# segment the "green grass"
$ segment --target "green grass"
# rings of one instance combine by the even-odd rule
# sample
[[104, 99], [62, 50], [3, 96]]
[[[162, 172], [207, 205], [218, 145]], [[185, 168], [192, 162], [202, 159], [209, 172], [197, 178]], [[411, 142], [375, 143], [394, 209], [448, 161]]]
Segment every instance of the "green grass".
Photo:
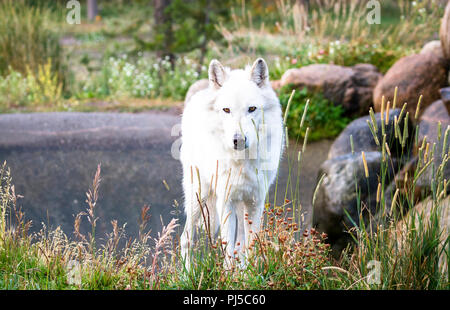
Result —
[[[377, 206], [378, 213], [370, 217], [361, 217], [360, 224], [349, 230], [355, 242], [349, 245], [338, 258], [332, 256], [325, 235], [313, 229], [299, 230], [303, 222], [297, 195], [297, 185], [290, 191], [287, 187], [284, 205], [274, 205], [267, 202], [264, 214], [264, 225], [249, 247], [246, 258], [246, 267], [242, 269], [240, 258], [233, 258], [229, 264], [225, 264], [225, 245], [219, 240], [210, 239], [205, 231], [199, 230], [199, 239], [191, 247], [193, 262], [189, 272], [184, 267], [177, 244], [177, 220], [172, 220], [153, 241], [147, 228], [148, 207], [144, 207], [141, 212], [138, 237], [133, 240], [127, 237], [123, 228], [113, 221], [110, 234], [101, 244], [95, 237], [97, 213], [97, 201], [101, 187], [101, 171], [99, 166], [87, 195], [86, 211], [77, 215], [74, 222], [74, 238], [70, 238], [59, 229], [48, 231], [45, 227], [37, 234], [28, 234], [29, 223], [16, 203], [17, 199], [10, 174], [5, 162], [0, 171], [0, 289], [220, 289], [385, 289], [450, 289], [448, 269], [443, 262], [450, 262], [448, 231], [441, 226], [442, 211], [449, 207], [448, 188], [443, 172], [448, 160], [449, 150], [434, 150], [445, 159], [435, 169], [431, 189], [425, 193], [431, 204], [429, 214], [421, 213], [414, 209], [404, 215], [400, 211], [403, 206], [414, 206], [416, 200], [414, 187], [422, 169], [428, 166], [433, 154], [425, 154], [422, 146], [414, 175], [410, 176], [408, 184], [397, 184], [397, 190], [402, 193], [389, 198], [386, 193], [387, 173], [392, 160], [387, 149], [379, 147], [386, 159], [380, 163], [380, 191], [370, 195], [379, 195]], [[80, 222], [88, 220], [92, 229], [87, 235], [80, 232]], [[373, 278], [374, 262], [379, 266], [379, 278]], [[295, 164], [290, 161], [291, 169], [299, 169], [303, 162], [299, 161]], [[129, 241], [123, 249], [117, 245], [123, 240]], [[450, 133], [449, 128], [441, 137], [445, 139]], [[406, 144], [403, 153], [409, 155]], [[358, 188], [366, 184], [357, 184], [356, 193]], [[364, 201], [359, 200], [361, 209]]]
[[[443, 180], [442, 166], [437, 168], [429, 194], [432, 206], [430, 215], [410, 214], [404, 219], [399, 215], [373, 223], [376, 230], [370, 231], [365, 221], [353, 229], [355, 243], [336, 260], [330, 253], [325, 236], [313, 231], [299, 231], [302, 222], [296, 189], [286, 188], [286, 198], [294, 198], [282, 206], [267, 205], [263, 229], [254, 243], [249, 254], [247, 268], [224, 268], [223, 244], [210, 242], [205, 233], [200, 231], [200, 239], [193, 248], [194, 264], [189, 272], [183, 269], [176, 244], [175, 221], [169, 224], [159, 240], [152, 240], [145, 228], [147, 210], [143, 209], [140, 236], [123, 248], [117, 246], [120, 241], [128, 240], [123, 228], [112, 222], [111, 235], [101, 245], [95, 237], [95, 223], [90, 234], [84, 236], [76, 228], [81, 220], [95, 222], [95, 204], [88, 204], [85, 214], [79, 214], [74, 223], [76, 234], [72, 239], [59, 230], [49, 232], [45, 227], [37, 234], [28, 234], [29, 224], [18, 206], [9, 173], [5, 164], [0, 172], [0, 289], [450, 289], [449, 275], [439, 261], [449, 261], [450, 245], [439, 221], [446, 197], [448, 180]], [[151, 29], [138, 25], [139, 18], [153, 16], [147, 1], [137, 1], [130, 5], [119, 5], [113, 2], [102, 3], [101, 22], [69, 26], [64, 21], [61, 5], [30, 6], [28, 1], [6, 1], [0, 5], [0, 43], [3, 47], [0, 54], [0, 112], [47, 111], [140, 111], [150, 108], [164, 108], [182, 100], [190, 84], [206, 75], [206, 69], [199, 70], [196, 51], [180, 57], [175, 69], [152, 55], [140, 54], [133, 45], [133, 35], [151, 36]], [[219, 26], [227, 41], [225, 46], [210, 43], [206, 63], [212, 58], [227, 59], [226, 65], [241, 67], [260, 55], [268, 61], [272, 79], [279, 79], [287, 69], [315, 63], [331, 63], [348, 66], [363, 62], [374, 64], [383, 74], [399, 58], [418, 51], [438, 31], [441, 9], [434, 7], [424, 9], [425, 1], [412, 8], [410, 1], [387, 2], [380, 27], [367, 27], [358, 10], [352, 13], [352, 24], [347, 25], [348, 14], [336, 14], [324, 7], [313, 7], [319, 13], [308, 16], [311, 29], [307, 34], [295, 28], [289, 7], [285, 12], [273, 4], [261, 5], [259, 1], [253, 1], [241, 12], [241, 1], [234, 7], [235, 19]], [[321, 95], [302, 90], [295, 92], [286, 118], [289, 136], [310, 141], [337, 136], [350, 120], [343, 116], [342, 108], [334, 105]], [[397, 202], [413, 207], [415, 200], [414, 186], [418, 173], [424, 166], [424, 148], [409, 186], [397, 186], [401, 191]], [[57, 42], [63, 35], [73, 35], [80, 45], [64, 48], [64, 58]], [[379, 261], [381, 268], [380, 283], [370, 283], [371, 260]], [[385, 194], [388, 159], [381, 164], [380, 191]], [[286, 110], [291, 88], [284, 88], [279, 93], [281, 104]], [[385, 197], [378, 201], [378, 210], [389, 208]], [[90, 193], [94, 197], [100, 182], [98, 174]], [[290, 168], [300, 170], [301, 159]], [[400, 221], [405, 223], [399, 234], [397, 225]], [[156, 70], [155, 64], [165, 69]], [[309, 98], [308, 112], [305, 104]], [[65, 65], [71, 72], [64, 72]], [[64, 89], [59, 91], [62, 80]]]

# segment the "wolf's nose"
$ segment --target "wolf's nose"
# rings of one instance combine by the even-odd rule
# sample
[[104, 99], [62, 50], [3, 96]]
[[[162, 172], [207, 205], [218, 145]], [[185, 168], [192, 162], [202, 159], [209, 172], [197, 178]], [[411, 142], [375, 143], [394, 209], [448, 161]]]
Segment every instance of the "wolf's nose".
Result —
[[246, 142], [247, 138], [239, 134], [235, 134], [233, 138], [234, 148], [234, 149], [239, 150], [241, 150], [245, 148], [246, 146]]

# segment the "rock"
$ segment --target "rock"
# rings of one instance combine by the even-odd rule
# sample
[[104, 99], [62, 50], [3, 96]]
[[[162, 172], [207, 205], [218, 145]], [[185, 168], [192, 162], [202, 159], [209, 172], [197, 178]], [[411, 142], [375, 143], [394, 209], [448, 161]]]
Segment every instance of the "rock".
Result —
[[[388, 185], [385, 191], [385, 197], [387, 212], [390, 213], [392, 198], [396, 190], [399, 189], [399, 199], [397, 199], [397, 212], [402, 211], [406, 211], [412, 206], [406, 201], [411, 200], [411, 189], [414, 188], [414, 203], [417, 203], [430, 195], [433, 175], [437, 175], [438, 168], [442, 163], [442, 153], [445, 131], [450, 124], [450, 118], [446, 108], [442, 100], [438, 100], [425, 109], [420, 119], [419, 126], [419, 131], [417, 135], [418, 143], [414, 145], [413, 151], [410, 159], [395, 176], [395, 180]], [[417, 172], [419, 146], [420, 148], [426, 135], [426, 141], [430, 144], [428, 158], [430, 158], [433, 144], [436, 143], [435, 155], [433, 156], [434, 168], [432, 164], [427, 168], [414, 181], [414, 177], [423, 167], [423, 157], [425, 150], [422, 152], [421, 161], [421, 165]], [[443, 179], [450, 180], [450, 165], [446, 164], [443, 170]], [[441, 139], [438, 139], [438, 122], [442, 123], [441, 135]], [[382, 218], [386, 216], [378, 214], [377, 218]], [[447, 145], [447, 151], [450, 144], [450, 136]]]
[[[368, 167], [369, 177], [366, 177], [361, 153], [343, 155], [328, 160], [323, 163], [319, 171], [319, 177], [325, 174], [323, 181], [317, 191], [316, 200], [313, 206], [313, 224], [319, 231], [324, 232], [328, 235], [328, 241], [332, 246], [333, 252], [337, 254], [351, 241], [351, 237], [348, 231], [355, 225], [359, 225], [359, 218], [360, 210], [362, 209], [363, 220], [367, 221], [370, 214], [376, 214], [376, 195], [378, 184], [378, 179], [381, 167], [382, 156], [380, 152], [367, 152], [365, 155]], [[390, 168], [388, 171], [388, 179], [392, 179], [393, 172]], [[357, 197], [356, 184], [361, 195]], [[362, 203], [361, 207], [358, 206], [358, 197]], [[394, 162], [394, 171], [396, 165]]]
[[[420, 186], [413, 186], [413, 178], [417, 163], [417, 157], [414, 157], [405, 164], [400, 171], [396, 174], [394, 179], [389, 183], [384, 190], [384, 197], [379, 197], [382, 202], [384, 198], [384, 208], [379, 208], [376, 213], [372, 225], [372, 229], [375, 229], [376, 225], [386, 223], [391, 219], [393, 219], [397, 216], [404, 215], [409, 209], [411, 207], [409, 203], [411, 200], [411, 193], [410, 189], [414, 187], [414, 196], [415, 202], [420, 202], [422, 196]], [[398, 196], [396, 199], [395, 210], [391, 210], [393, 199], [397, 190], [399, 188]]]
[[400, 109], [406, 101], [408, 104], [407, 108], [411, 115], [415, 115], [416, 108], [420, 95], [424, 95], [421, 104], [421, 109], [425, 108], [433, 102], [440, 98], [439, 89], [447, 85], [448, 68], [446, 63], [443, 58], [435, 57], [437, 56], [431, 52], [426, 53], [411, 55], [400, 59], [391, 67], [383, 78], [378, 83], [375, 88], [373, 95], [373, 100], [376, 113], [381, 110], [381, 106], [382, 96], [385, 96], [385, 102], [389, 101], [393, 103], [395, 89], [398, 85], [397, 99], [396, 104]]
[[[334, 158], [352, 152], [350, 140], [351, 135], [353, 138], [354, 151], [358, 154], [362, 151], [369, 152], [376, 151], [380, 151], [380, 146], [377, 145], [368, 125], [366, 121], [371, 121], [371, 116], [365, 116], [352, 121], [340, 134], [333, 143], [328, 154], [328, 159]], [[386, 140], [393, 157], [401, 157], [402, 149], [398, 139], [395, 139], [394, 128], [394, 117], [400, 115], [400, 109], [396, 109], [389, 112], [389, 123], [385, 126]], [[380, 143], [381, 144], [383, 140], [381, 128], [381, 113], [375, 113], [375, 118], [377, 122], [378, 131], [377, 136]], [[413, 137], [412, 130], [412, 126], [409, 126], [409, 138], [406, 144], [409, 148], [412, 144]], [[404, 121], [400, 123], [401, 132], [403, 132]], [[384, 113], [384, 120], [385, 122], [386, 113]]]
[[427, 141], [431, 143], [438, 143], [438, 123], [441, 122], [442, 134], [441, 142], [442, 142], [444, 133], [446, 129], [450, 124], [450, 116], [448, 112], [447, 108], [443, 100], [437, 100], [432, 104], [424, 110], [420, 118], [419, 129], [419, 146], [426, 135], [427, 137]]
[[313, 64], [301, 68], [289, 69], [283, 75], [280, 81], [280, 86], [282, 87], [290, 84], [299, 89], [306, 87], [311, 91], [315, 91], [322, 92], [327, 99], [343, 107], [347, 115], [363, 115], [367, 113], [372, 103], [372, 93], [375, 86], [382, 76], [378, 71], [375, 66], [368, 64], [361, 64], [351, 67], [346, 67], [329, 64]]
[[281, 88], [281, 82], [280, 80], [276, 80], [274, 81], [270, 81], [271, 85], [274, 90], [277, 90]]
[[192, 96], [199, 91], [200, 91], [209, 87], [209, 80], [207, 79], [202, 79], [193, 83], [189, 88], [186, 94], [185, 99], [185, 103], [187, 103]]
[[[450, 128], [450, 118], [448, 111], [442, 100], [438, 100], [428, 107], [423, 113], [420, 119], [418, 138], [418, 144], [415, 148], [414, 153], [418, 155], [418, 149], [422, 144], [425, 137], [426, 137], [426, 142], [431, 144], [429, 148], [431, 152], [434, 143], [436, 144], [435, 151], [433, 158], [434, 164], [434, 172], [433, 169], [433, 165], [430, 165], [419, 178], [416, 185], [423, 189], [430, 189], [433, 174], [434, 174], [442, 163], [442, 154], [449, 153], [450, 137], [450, 129], [449, 130], [449, 137], [444, 149], [444, 138], [447, 128]], [[447, 163], [443, 172], [443, 177], [448, 180], [450, 179], [450, 164]], [[440, 140], [438, 134], [438, 123], [441, 122], [441, 135]]]
[[443, 51], [444, 57], [448, 60], [450, 60], [450, 3], [447, 3], [442, 21], [441, 20], [440, 33], [440, 39]]
[[450, 113], [450, 87], [448, 87], [440, 89], [441, 99], [444, 104], [446, 108], [448, 113]]
[[431, 41], [425, 44], [420, 52], [420, 54], [422, 54], [431, 53], [435, 55], [435, 57], [441, 58], [445, 58], [444, 57], [442, 46], [440, 41], [438, 40], [433, 40], [435, 41]]
[[[398, 248], [401, 252], [406, 250], [407, 240], [413, 219], [416, 227], [417, 227], [420, 218], [426, 227], [432, 224], [432, 214], [438, 214], [439, 229], [441, 230], [439, 250], [441, 251], [450, 232], [450, 196], [446, 196], [438, 205], [434, 205], [432, 199], [428, 198], [416, 205], [408, 212], [407, 216], [397, 223], [395, 234], [395, 239], [398, 243]], [[439, 260], [439, 265], [445, 273], [448, 273], [448, 269], [447, 260], [445, 252], [440, 252], [442, 255]]]

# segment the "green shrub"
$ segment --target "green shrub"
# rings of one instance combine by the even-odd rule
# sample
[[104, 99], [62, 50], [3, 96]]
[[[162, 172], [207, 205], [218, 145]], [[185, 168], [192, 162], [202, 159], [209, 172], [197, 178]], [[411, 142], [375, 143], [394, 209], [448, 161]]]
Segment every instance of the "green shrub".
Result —
[[270, 64], [270, 78], [274, 80], [280, 79], [286, 70], [292, 68], [298, 68], [313, 64], [334, 64], [344, 66], [353, 66], [357, 64], [366, 63], [376, 66], [381, 73], [386, 73], [396, 61], [405, 56], [414, 53], [414, 50], [397, 47], [392, 48], [378, 44], [370, 43], [366, 41], [356, 41], [348, 42], [335, 41], [328, 43], [319, 43], [321, 44], [312, 43], [304, 44], [296, 48], [291, 50], [288, 56], [276, 57]]
[[[309, 128], [308, 140], [312, 141], [327, 138], [333, 138], [339, 134], [351, 120], [344, 116], [344, 111], [342, 107], [336, 105], [325, 98], [322, 94], [310, 92], [305, 88], [294, 93], [287, 117], [286, 123], [290, 138], [305, 138], [306, 128]], [[288, 85], [279, 90], [279, 100], [285, 110], [292, 91], [292, 86]], [[305, 125], [300, 129], [300, 124], [308, 99], [310, 102], [305, 118]]]
[[118, 99], [123, 98], [171, 98], [175, 100], [183, 100], [186, 93], [190, 85], [199, 79], [206, 76], [207, 67], [202, 66], [200, 75], [197, 71], [197, 64], [190, 59], [185, 57], [178, 58], [173, 69], [168, 58], [152, 60], [145, 58], [140, 58], [136, 61], [130, 60], [125, 56], [117, 58], [112, 57], [105, 61], [99, 74], [93, 75], [82, 85], [77, 97], [82, 98], [114, 98]]
[[54, 30], [58, 28], [51, 25], [53, 19], [51, 10], [43, 6], [30, 6], [25, 1], [19, 0], [15, 1], [8, 0], [0, 2], [0, 74], [9, 74], [9, 66], [15, 71], [25, 74], [30, 70], [35, 73], [39, 71], [39, 66], [45, 65], [50, 58], [53, 70], [58, 73], [58, 78], [61, 82], [63, 77], [62, 71], [61, 56], [62, 52], [59, 43], [59, 39]]
[[58, 75], [52, 69], [52, 65], [50, 59], [45, 65], [39, 65], [36, 72], [34, 72], [27, 68], [26, 74], [23, 74], [14, 70], [10, 66], [9, 73], [4, 77], [0, 76], [0, 111], [15, 108], [29, 106], [52, 106], [61, 104], [62, 94], [62, 83], [59, 82]]
[[18, 106], [24, 106], [28, 104], [29, 100], [27, 90], [27, 79], [22, 74], [11, 69], [9, 74], [7, 76], [3, 77], [0, 76], [0, 112], [7, 109], [13, 105]]
[[300, 51], [296, 56], [299, 61], [293, 61], [301, 65], [317, 63], [331, 63], [344, 66], [353, 66], [362, 63], [368, 63], [377, 67], [381, 73], [386, 73], [391, 66], [399, 59], [413, 51], [402, 48], [393, 48], [384, 46], [380, 44], [369, 43], [369, 42], [362, 40], [347, 42], [335, 41], [327, 44], [314, 46], [310, 44], [307, 48]]

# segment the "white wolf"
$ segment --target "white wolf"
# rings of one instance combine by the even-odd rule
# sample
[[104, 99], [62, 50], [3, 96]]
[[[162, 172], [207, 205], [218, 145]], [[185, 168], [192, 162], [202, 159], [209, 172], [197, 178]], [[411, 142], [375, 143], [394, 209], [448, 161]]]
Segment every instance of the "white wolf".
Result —
[[189, 249], [193, 239], [195, 226], [202, 224], [213, 236], [220, 228], [220, 236], [229, 258], [238, 253], [242, 258], [245, 249], [252, 240], [252, 234], [258, 232], [264, 208], [265, 200], [269, 188], [275, 178], [284, 146], [284, 134], [281, 107], [278, 99], [269, 82], [269, 74], [266, 62], [260, 58], [254, 62], [252, 67], [248, 66], [243, 70], [231, 70], [222, 66], [218, 60], [212, 60], [209, 67], [209, 87], [196, 93], [186, 102], [182, 118], [182, 145], [180, 151], [180, 158], [183, 168], [183, 184], [185, 199], [186, 224], [180, 242], [182, 254], [188, 269], [190, 265]]

